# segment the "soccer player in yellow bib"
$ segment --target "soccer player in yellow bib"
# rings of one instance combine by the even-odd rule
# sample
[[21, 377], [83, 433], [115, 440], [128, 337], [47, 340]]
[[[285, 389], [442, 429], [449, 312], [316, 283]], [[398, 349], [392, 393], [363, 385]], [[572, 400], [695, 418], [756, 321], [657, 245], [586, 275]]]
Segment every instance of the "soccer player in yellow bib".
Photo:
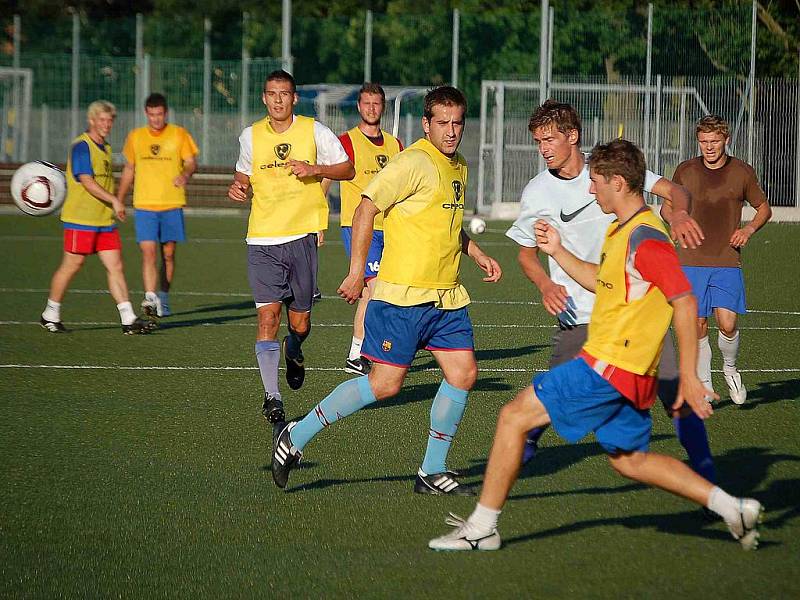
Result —
[[61, 320], [61, 303], [72, 279], [82, 267], [87, 256], [97, 253], [107, 272], [109, 291], [117, 304], [124, 334], [141, 334], [149, 332], [148, 323], [137, 317], [129, 300], [121, 253], [121, 241], [114, 218], [124, 222], [126, 215], [124, 204], [114, 195], [111, 146], [106, 142], [114, 123], [116, 108], [110, 102], [99, 100], [90, 104], [87, 112], [88, 130], [73, 140], [67, 162], [67, 195], [61, 215], [64, 229], [64, 251], [62, 261], [52, 278], [46, 307], [41, 316], [40, 325], [52, 334], [66, 331]]
[[233, 182], [227, 194], [235, 202], [245, 202], [251, 186], [253, 194], [247, 234], [248, 275], [258, 315], [258, 327], [255, 351], [265, 393], [262, 411], [269, 423], [278, 423], [284, 420], [284, 407], [277, 381], [281, 347], [277, 340], [282, 305], [286, 305], [289, 335], [282, 340], [287, 382], [291, 389], [299, 389], [304, 382], [305, 368], [301, 345], [310, 332], [312, 303], [317, 284], [317, 232], [327, 229], [328, 208], [321, 185], [322, 179], [340, 180], [354, 177], [353, 167], [335, 134], [328, 128], [312, 118], [294, 115], [293, 110], [298, 101], [294, 78], [288, 73], [279, 69], [267, 75], [262, 96], [268, 115], [243, 131], [239, 138], [240, 151]]
[[[133, 204], [135, 209], [136, 238], [142, 252], [142, 273], [145, 292], [142, 308], [151, 319], [170, 315], [168, 294], [174, 277], [176, 244], [185, 240], [183, 207], [186, 203], [185, 185], [196, 169], [197, 146], [186, 129], [167, 122], [168, 107], [166, 99], [162, 94], [152, 93], [146, 100], [144, 109], [148, 126], [131, 130], [126, 140], [123, 151], [126, 161], [117, 195], [123, 202], [130, 188], [134, 184]], [[161, 250], [160, 286], [157, 259], [159, 245]]]
[[558, 434], [573, 444], [591, 432], [606, 451], [613, 468], [625, 477], [669, 491], [699, 504], [720, 515], [745, 549], [756, 548], [758, 540], [757, 526], [764, 509], [757, 500], [732, 497], [675, 458], [648, 452], [651, 430], [650, 408], [656, 400], [656, 372], [665, 333], [672, 320], [678, 340], [680, 363], [679, 391], [673, 410], [687, 403], [701, 419], [713, 414], [705, 388], [696, 374], [697, 352], [696, 314], [698, 306], [664, 225], [644, 203], [645, 160], [641, 151], [628, 140], [616, 140], [594, 148], [589, 160], [590, 188], [602, 210], [618, 217], [607, 228], [599, 265], [580, 260], [563, 247], [559, 230], [543, 218], [534, 223], [537, 246], [559, 264], [569, 276], [596, 295], [585, 345], [578, 357], [533, 378], [532, 383], [501, 409], [478, 506], [466, 521], [454, 515], [446, 520], [455, 530], [428, 543], [435, 550], [497, 550], [501, 544], [496, 521], [518, 475], [528, 430], [551, 423]]
[[397, 395], [418, 348], [429, 349], [445, 375], [432, 404], [426, 454], [416, 477], [414, 492], [430, 494], [474, 495], [472, 488], [459, 482], [455, 472], [447, 470], [446, 457], [466, 407], [468, 393], [477, 379], [472, 326], [466, 308], [471, 299], [459, 279], [461, 257], [466, 252], [486, 274], [483, 281], [498, 282], [502, 275], [501, 267], [462, 230], [467, 171], [465, 160], [457, 151], [465, 124], [466, 99], [460, 90], [448, 86], [432, 89], [425, 97], [422, 124], [426, 136], [396, 156], [364, 190], [354, 216], [350, 270], [337, 292], [351, 304], [358, 300], [364, 286], [364, 270], [376, 215], [384, 213], [385, 247], [375, 289], [366, 311], [363, 354], [374, 362], [369, 374], [342, 383], [301, 420], [285, 424], [274, 442], [272, 468], [274, 482], [283, 489], [290, 471], [299, 462], [304, 446], [325, 427], [370, 404]]
[[[391, 158], [404, 149], [401, 142], [380, 127], [385, 104], [385, 92], [379, 84], [365, 83], [359, 90], [357, 104], [360, 120], [359, 124], [338, 137], [355, 168], [356, 176], [351, 180], [341, 182], [341, 208], [340, 221], [345, 249], [349, 259], [351, 254], [352, 220], [363, 191], [372, 180], [388, 163]], [[358, 301], [353, 326], [353, 334], [349, 354], [345, 364], [345, 371], [359, 375], [368, 373], [371, 366], [369, 359], [361, 356], [364, 334], [364, 318], [371, 293], [374, 289], [384, 247], [383, 214], [379, 213], [375, 218], [373, 234], [368, 253], [364, 273], [365, 287]]]

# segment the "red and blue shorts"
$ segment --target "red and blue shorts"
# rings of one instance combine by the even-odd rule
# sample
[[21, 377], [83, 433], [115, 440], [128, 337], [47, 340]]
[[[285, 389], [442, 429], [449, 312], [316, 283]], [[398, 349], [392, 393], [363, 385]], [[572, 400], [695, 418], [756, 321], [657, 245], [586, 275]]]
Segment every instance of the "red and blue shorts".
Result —
[[466, 307], [450, 310], [437, 308], [431, 303], [414, 306], [398, 306], [379, 300], [373, 300], [368, 303], [365, 319], [365, 336], [361, 354], [372, 361], [400, 367], [409, 367], [417, 351], [421, 349], [432, 351], [474, 351], [473, 329]]
[[70, 223], [64, 223], [64, 250], [70, 254], [90, 255], [101, 251], [116, 250], [121, 250], [121, 239], [116, 225], [102, 227], [88, 226]]

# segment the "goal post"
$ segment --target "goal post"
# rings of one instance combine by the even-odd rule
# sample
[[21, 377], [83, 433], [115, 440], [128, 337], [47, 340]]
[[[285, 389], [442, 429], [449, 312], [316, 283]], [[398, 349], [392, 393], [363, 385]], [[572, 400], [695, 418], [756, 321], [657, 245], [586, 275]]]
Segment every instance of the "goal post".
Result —
[[28, 148], [30, 129], [33, 70], [26, 68], [20, 68], [0, 67], [0, 162], [26, 162], [28, 158]]

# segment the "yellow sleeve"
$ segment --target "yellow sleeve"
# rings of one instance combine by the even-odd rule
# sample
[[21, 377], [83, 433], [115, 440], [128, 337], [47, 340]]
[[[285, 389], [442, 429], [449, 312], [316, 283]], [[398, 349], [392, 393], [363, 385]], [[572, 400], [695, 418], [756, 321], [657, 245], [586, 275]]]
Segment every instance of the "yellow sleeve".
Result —
[[433, 189], [438, 183], [435, 167], [425, 153], [421, 151], [412, 150], [402, 152], [391, 159], [389, 163], [376, 175], [363, 191], [361, 195], [368, 197], [380, 211], [384, 211], [394, 204], [402, 201], [424, 189]]
[[135, 137], [135, 131], [131, 131], [128, 135], [125, 142], [123, 150], [123, 155], [128, 164], [133, 165], [135, 164], [135, 143], [133, 138]]
[[184, 160], [195, 157], [199, 152], [198, 148], [190, 133], [184, 129], [183, 132], [183, 142], [181, 146], [180, 154], [182, 160]]

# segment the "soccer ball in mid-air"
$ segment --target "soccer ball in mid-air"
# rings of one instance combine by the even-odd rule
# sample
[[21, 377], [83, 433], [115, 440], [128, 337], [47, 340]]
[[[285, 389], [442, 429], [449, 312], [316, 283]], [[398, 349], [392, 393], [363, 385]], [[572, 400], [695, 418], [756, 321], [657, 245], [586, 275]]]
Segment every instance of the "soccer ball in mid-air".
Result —
[[473, 217], [470, 221], [469, 225], [469, 229], [472, 234], [482, 234], [486, 229], [486, 222], [479, 217]]
[[13, 175], [10, 186], [13, 199], [18, 208], [26, 214], [34, 216], [43, 216], [48, 215], [59, 209], [64, 201], [66, 193], [66, 180], [63, 172], [54, 165], [43, 161], [37, 161], [24, 164]]

